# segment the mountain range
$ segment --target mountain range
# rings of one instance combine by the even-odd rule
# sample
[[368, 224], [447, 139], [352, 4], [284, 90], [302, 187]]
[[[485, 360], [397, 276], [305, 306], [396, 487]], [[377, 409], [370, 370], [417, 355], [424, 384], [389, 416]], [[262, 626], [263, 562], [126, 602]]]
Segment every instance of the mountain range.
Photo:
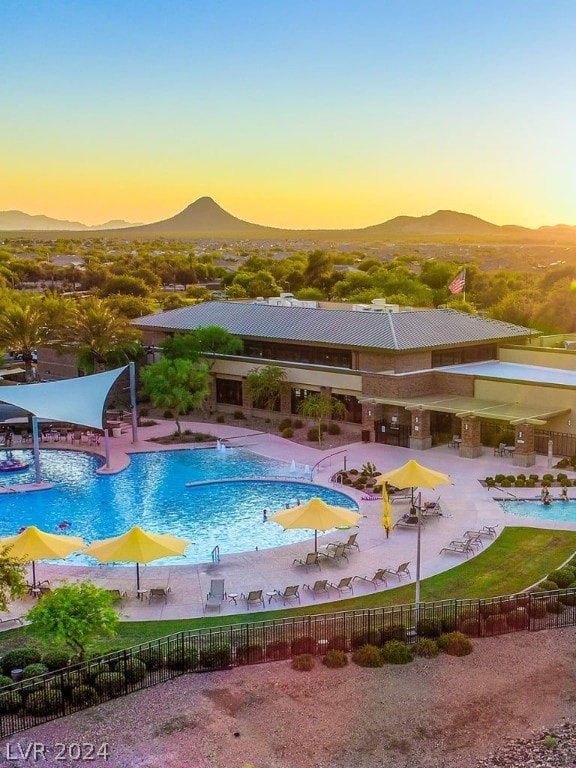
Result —
[[434, 240], [451, 239], [515, 242], [576, 242], [576, 227], [567, 225], [550, 226], [533, 229], [512, 225], [497, 225], [469, 214], [446, 210], [440, 210], [432, 214], [417, 217], [399, 216], [382, 223], [359, 229], [315, 230], [293, 230], [270, 227], [245, 221], [230, 214], [209, 197], [201, 197], [174, 216], [164, 220], [147, 224], [132, 224], [122, 221], [112, 221], [94, 228], [77, 222], [62, 221], [45, 216], [33, 216], [17, 211], [0, 211], [0, 231], [45, 232], [96, 232], [100, 235], [112, 235], [132, 238], [161, 236], [186, 238], [217, 237], [245, 239], [344, 240], [404, 240], [429, 238]]

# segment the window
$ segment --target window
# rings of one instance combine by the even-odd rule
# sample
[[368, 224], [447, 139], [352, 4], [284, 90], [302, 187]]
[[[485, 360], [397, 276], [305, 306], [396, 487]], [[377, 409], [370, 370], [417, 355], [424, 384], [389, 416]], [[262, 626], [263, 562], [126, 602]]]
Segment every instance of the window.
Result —
[[242, 386], [242, 382], [238, 380], [220, 379], [220, 378], [216, 380], [216, 399], [217, 403], [239, 406], [243, 406]]

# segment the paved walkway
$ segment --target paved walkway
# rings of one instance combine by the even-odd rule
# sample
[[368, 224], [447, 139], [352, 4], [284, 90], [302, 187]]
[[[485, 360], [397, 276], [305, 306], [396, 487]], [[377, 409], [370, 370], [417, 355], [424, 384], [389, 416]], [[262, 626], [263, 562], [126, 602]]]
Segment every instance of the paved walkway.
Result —
[[[313, 540], [274, 549], [223, 555], [219, 563], [141, 567], [141, 586], [171, 588], [168, 600], [138, 600], [135, 591], [135, 566], [74, 566], [42, 564], [42, 573], [55, 586], [63, 579], [91, 579], [100, 586], [127, 591], [122, 611], [125, 620], [152, 620], [206, 616], [205, 602], [212, 578], [224, 578], [227, 593], [246, 594], [249, 590], [262, 589], [265, 593], [294, 584], [301, 585], [301, 605], [342, 598], [335, 590], [315, 601], [302, 586], [324, 578], [333, 583], [348, 575], [372, 576], [380, 567], [396, 569], [400, 563], [409, 561], [413, 582], [416, 574], [416, 530], [395, 529], [387, 540], [381, 522], [383, 502], [362, 500], [363, 493], [345, 487], [344, 491], [358, 501], [363, 518], [358, 529], [359, 551], [350, 552], [349, 563], [323, 562], [321, 571], [292, 565], [294, 558], [304, 558], [313, 548]], [[512, 465], [512, 458], [493, 456], [493, 450], [486, 448], [483, 456], [473, 460], [460, 458], [455, 450], [444, 446], [424, 452], [371, 443], [354, 443], [336, 451], [322, 451], [312, 447], [300, 446], [273, 434], [256, 432], [232, 426], [189, 422], [182, 425], [184, 429], [210, 433], [231, 445], [245, 447], [261, 455], [286, 462], [288, 471], [291, 461], [312, 467], [322, 460], [314, 473], [314, 483], [331, 487], [330, 477], [343, 466], [344, 455], [348, 468], [360, 468], [369, 461], [375, 464], [379, 472], [390, 470], [414, 458], [429, 467], [450, 474], [454, 484], [422, 493], [422, 500], [441, 498], [443, 517], [427, 519], [421, 534], [421, 579], [462, 564], [465, 555], [438, 552], [452, 539], [460, 538], [465, 530], [491, 525], [501, 532], [506, 525], [547, 527], [576, 530], [576, 523], [545, 522], [506, 515], [479, 481], [486, 476], [508, 471], [514, 474], [522, 470]], [[162, 422], [155, 426], [139, 429], [138, 442], [132, 443], [129, 429], [117, 438], [111, 438], [111, 472], [119, 471], [129, 463], [129, 453], [175, 449], [148, 441], [153, 437], [173, 433], [174, 422]], [[239, 596], [236, 603], [230, 599], [222, 605], [221, 616], [247, 611], [245, 603]], [[20, 616], [30, 608], [33, 599], [28, 598], [10, 605], [9, 616]], [[319, 549], [328, 542], [347, 539], [348, 531], [318, 536]], [[373, 585], [355, 580], [354, 595], [373, 592]], [[529, 470], [541, 474], [548, 470], [547, 457], [537, 456], [537, 465]], [[394, 522], [407, 510], [408, 501], [392, 504]], [[53, 448], [80, 449], [70, 444], [54, 443]], [[534, 499], [538, 491], [526, 488], [523, 496]], [[388, 589], [398, 585], [397, 577], [388, 578]], [[282, 600], [272, 599], [271, 607], [282, 608]], [[89, 449], [103, 454], [103, 446]], [[484, 548], [494, 541], [485, 537]], [[212, 609], [208, 609], [209, 615], [219, 614]], [[512, 489], [515, 495], [520, 495], [519, 489]]]

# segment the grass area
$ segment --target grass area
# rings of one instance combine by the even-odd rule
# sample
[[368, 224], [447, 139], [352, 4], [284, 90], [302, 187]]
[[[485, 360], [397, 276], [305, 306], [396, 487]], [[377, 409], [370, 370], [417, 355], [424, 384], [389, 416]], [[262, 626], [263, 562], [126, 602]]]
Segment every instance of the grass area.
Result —
[[[507, 527], [493, 544], [471, 560], [459, 564], [458, 555], [454, 555], [455, 567], [421, 582], [421, 601], [426, 602], [455, 598], [460, 599], [490, 597], [517, 593], [539, 581], [573, 555], [576, 550], [576, 531], [549, 530], [520, 527]], [[117, 636], [113, 639], [103, 638], [91, 651], [105, 652], [111, 648], [126, 647], [185, 630], [278, 619], [294, 616], [345, 610], [365, 609], [413, 603], [415, 588], [413, 582], [384, 591], [377, 591], [344, 600], [304, 607], [226, 616], [218, 615], [193, 619], [138, 622], [122, 622]], [[0, 635], [0, 655], [11, 648], [25, 644], [27, 640], [25, 627], [8, 631]]]

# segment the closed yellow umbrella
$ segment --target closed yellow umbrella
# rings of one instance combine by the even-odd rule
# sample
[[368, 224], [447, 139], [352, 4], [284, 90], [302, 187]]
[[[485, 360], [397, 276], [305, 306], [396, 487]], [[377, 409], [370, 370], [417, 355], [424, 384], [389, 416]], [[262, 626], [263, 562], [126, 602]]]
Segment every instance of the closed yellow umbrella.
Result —
[[317, 551], [317, 530], [324, 531], [340, 526], [352, 526], [362, 519], [362, 515], [346, 508], [328, 504], [318, 497], [314, 497], [305, 503], [291, 508], [277, 511], [268, 520], [279, 524], [285, 529], [313, 529], [315, 533], [315, 551]]
[[147, 563], [168, 556], [183, 555], [185, 550], [192, 542], [167, 534], [159, 534], [148, 532], [137, 526], [135, 526], [127, 532], [118, 536], [93, 542], [82, 553], [93, 557], [102, 563], [127, 561], [136, 562], [137, 578], [137, 589], [140, 589], [139, 563]]
[[85, 543], [82, 538], [75, 536], [61, 535], [44, 532], [35, 526], [29, 526], [15, 536], [0, 539], [0, 547], [10, 547], [10, 555], [32, 562], [32, 586], [36, 586], [35, 560], [64, 558], [73, 552], [85, 548]]

